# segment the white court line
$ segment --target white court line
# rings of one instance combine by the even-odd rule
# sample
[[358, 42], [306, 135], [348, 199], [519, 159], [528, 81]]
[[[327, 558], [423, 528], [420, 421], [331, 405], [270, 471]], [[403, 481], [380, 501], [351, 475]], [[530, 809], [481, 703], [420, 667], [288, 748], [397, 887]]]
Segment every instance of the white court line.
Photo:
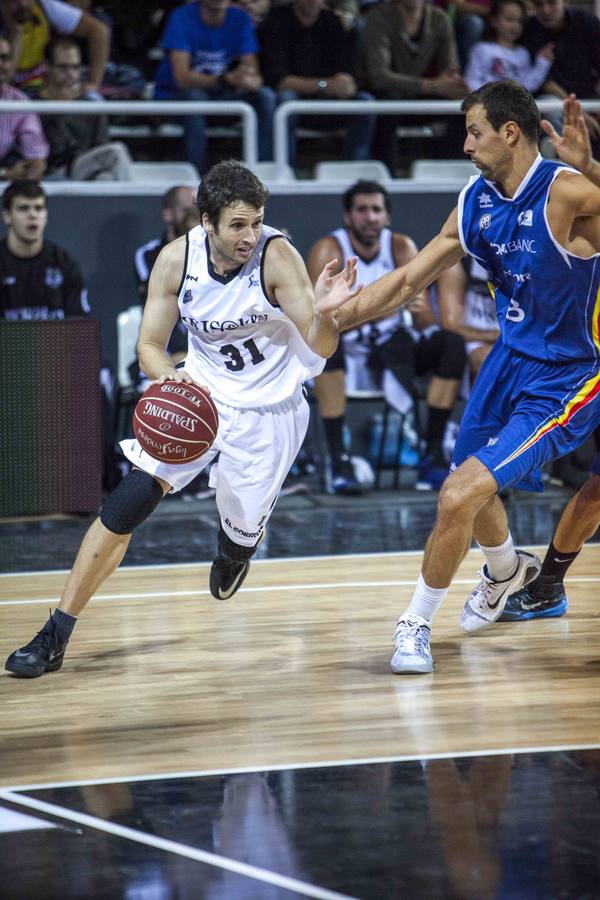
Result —
[[265, 883], [271, 884], [317, 900], [359, 900], [353, 897], [315, 886], [291, 877], [280, 875], [274, 872], [216, 854], [115, 824], [87, 814], [74, 811], [33, 798], [16, 795], [6, 790], [0, 790], [0, 799], [16, 804], [115, 836], [222, 869]]
[[[425, 550], [406, 550], [375, 553], [353, 554], [332, 554], [315, 556], [281, 557], [253, 559], [252, 564], [254, 566], [293, 562], [305, 562], [334, 560], [373, 559], [410, 556], [422, 556]], [[130, 566], [122, 565], [119, 570], [135, 571], [142, 570], [194, 568], [193, 567], [211, 565], [212, 559], [204, 561], [164, 564], [154, 564]], [[70, 573], [70, 569], [34, 570], [10, 573], [0, 573], [0, 578], [23, 577], [66, 574]], [[523, 549], [538, 550], [546, 550], [548, 545], [520, 545]], [[468, 549], [468, 553], [481, 553], [478, 547]], [[586, 548], [600, 548], [600, 544], [585, 544]]]
[[[244, 587], [239, 591], [239, 595], [251, 593], [262, 593], [307, 590], [316, 590], [354, 588], [409, 587], [416, 584], [416, 579], [402, 580], [353, 582], [333, 582], [271, 585], [262, 587]], [[124, 600], [131, 600], [168, 597], [173, 598], [195, 596], [212, 596], [209, 590], [203, 589], [198, 590], [166, 591], [97, 595], [91, 598], [91, 603]], [[55, 597], [6, 600], [0, 600], [0, 607], [6, 606], [59, 603], [60, 597]], [[578, 583], [600, 583], [600, 576], [579, 576], [569, 578], [569, 584]], [[473, 586], [476, 582], [476, 576], [470, 579], [454, 579], [451, 586]]]
[[98, 779], [86, 779], [69, 781], [47, 782], [11, 786], [0, 790], [0, 796], [4, 792], [14, 792], [127, 783], [244, 774], [324, 768], [344, 767], [459, 758], [468, 758], [482, 756], [517, 755], [545, 753], [571, 752], [582, 750], [600, 750], [600, 744], [556, 745], [547, 745], [528, 747], [449, 751], [430, 754], [412, 754], [392, 756], [290, 763], [228, 768], [120, 776]]

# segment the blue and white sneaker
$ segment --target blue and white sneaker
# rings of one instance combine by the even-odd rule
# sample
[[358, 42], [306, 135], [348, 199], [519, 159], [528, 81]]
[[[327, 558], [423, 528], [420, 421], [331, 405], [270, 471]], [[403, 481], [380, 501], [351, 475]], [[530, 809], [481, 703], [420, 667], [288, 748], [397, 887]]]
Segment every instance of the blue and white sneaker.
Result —
[[443, 468], [435, 465], [431, 457], [426, 457], [419, 465], [415, 489], [422, 491], [435, 491], [439, 490], [450, 472], [447, 467]]
[[464, 631], [471, 632], [478, 631], [488, 626], [499, 619], [503, 612], [509, 597], [527, 585], [538, 576], [541, 568], [541, 562], [536, 555], [520, 549], [516, 551], [518, 559], [517, 568], [511, 577], [502, 581], [494, 581], [489, 575], [486, 564], [480, 570], [481, 580], [477, 586], [468, 597], [463, 609], [460, 624]]
[[351, 459], [348, 455], [343, 455], [331, 461], [331, 493], [343, 495], [359, 495], [364, 492], [364, 488], [357, 479]]
[[548, 596], [544, 597], [535, 592], [535, 586], [525, 587], [509, 596], [505, 608], [498, 621], [512, 622], [537, 618], [550, 618], [563, 616], [568, 611], [568, 602], [563, 582], [552, 585], [555, 589], [554, 596]]

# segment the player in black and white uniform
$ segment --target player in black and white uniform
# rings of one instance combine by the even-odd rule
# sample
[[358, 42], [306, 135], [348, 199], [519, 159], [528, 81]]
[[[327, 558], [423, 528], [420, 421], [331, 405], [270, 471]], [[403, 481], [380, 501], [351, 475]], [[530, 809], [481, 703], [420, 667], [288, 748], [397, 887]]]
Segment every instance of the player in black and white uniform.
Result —
[[[150, 457], [135, 440], [122, 442], [123, 450], [135, 467], [106, 501], [99, 516], [86, 533], [58, 607], [32, 642], [9, 656], [7, 669], [26, 678], [59, 669], [76, 618], [96, 590], [121, 562], [134, 529], [150, 514], [166, 492], [181, 490], [219, 453], [219, 461], [210, 471], [221, 521], [218, 537], [218, 551], [210, 573], [210, 590], [217, 599], [229, 598], [242, 583], [288, 471], [302, 443], [308, 423], [308, 406], [302, 391], [303, 381], [321, 371], [325, 360], [337, 348], [338, 332], [334, 311], [354, 296], [355, 259], [336, 275], [337, 259], [325, 267], [313, 290], [301, 256], [281, 233], [262, 224], [267, 191], [253, 173], [235, 160], [217, 164], [203, 179], [197, 196], [202, 225], [164, 247], [152, 271], [138, 346], [141, 368], [158, 383], [171, 380], [208, 386], [219, 411], [219, 431], [213, 447], [196, 462], [180, 465], [163, 464]], [[179, 315], [189, 331], [189, 347], [184, 369], [176, 369], [165, 348]]]

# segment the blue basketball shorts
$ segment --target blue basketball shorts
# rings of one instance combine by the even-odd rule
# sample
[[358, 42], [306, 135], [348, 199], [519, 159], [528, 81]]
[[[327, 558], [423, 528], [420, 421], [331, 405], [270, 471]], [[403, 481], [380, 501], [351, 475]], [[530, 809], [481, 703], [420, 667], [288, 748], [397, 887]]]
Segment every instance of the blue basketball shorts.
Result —
[[550, 364], [522, 356], [498, 341], [487, 358], [476, 380], [461, 422], [454, 451], [453, 469], [472, 456], [480, 460], [489, 470], [497, 482], [499, 490], [511, 486], [533, 491], [543, 491], [540, 468], [548, 461], [569, 453], [581, 444], [600, 423], [600, 359], [567, 364]]

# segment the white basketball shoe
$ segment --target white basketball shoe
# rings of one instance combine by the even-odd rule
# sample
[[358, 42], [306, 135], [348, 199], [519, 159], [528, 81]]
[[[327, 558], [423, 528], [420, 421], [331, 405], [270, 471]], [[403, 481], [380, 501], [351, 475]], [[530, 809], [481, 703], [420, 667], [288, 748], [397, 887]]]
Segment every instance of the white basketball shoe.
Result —
[[409, 614], [400, 619], [394, 633], [395, 652], [391, 661], [392, 671], [396, 674], [410, 674], [429, 673], [433, 671], [433, 661], [429, 647], [430, 633], [430, 625], [425, 619], [413, 614]]
[[541, 562], [537, 556], [522, 550], [517, 550], [518, 566], [513, 576], [507, 580], [495, 581], [489, 577], [486, 564], [480, 570], [481, 580], [465, 603], [460, 622], [462, 629], [468, 632], [478, 631], [490, 625], [500, 617], [510, 595], [519, 590], [536, 578], [541, 568]]

